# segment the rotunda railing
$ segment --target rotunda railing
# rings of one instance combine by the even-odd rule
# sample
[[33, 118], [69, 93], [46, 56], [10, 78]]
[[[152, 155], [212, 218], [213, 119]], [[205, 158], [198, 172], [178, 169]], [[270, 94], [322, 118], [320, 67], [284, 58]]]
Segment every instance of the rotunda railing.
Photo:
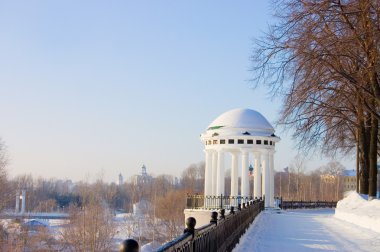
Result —
[[205, 209], [209, 210], [218, 209], [225, 209], [230, 210], [232, 206], [236, 209], [237, 208], [242, 207], [243, 204], [246, 204], [254, 199], [253, 198], [252, 196], [248, 197], [236, 196], [229, 196], [225, 195], [215, 196], [207, 196], [195, 194], [196, 195], [187, 195], [186, 208], [189, 209]]

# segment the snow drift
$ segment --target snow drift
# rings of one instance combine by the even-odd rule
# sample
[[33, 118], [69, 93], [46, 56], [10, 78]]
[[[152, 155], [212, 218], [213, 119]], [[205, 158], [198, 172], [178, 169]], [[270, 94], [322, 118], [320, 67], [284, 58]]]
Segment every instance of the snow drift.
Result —
[[355, 224], [362, 227], [367, 228], [380, 233], [380, 199], [374, 199], [369, 201], [363, 196], [359, 194], [354, 191], [352, 191], [343, 199], [338, 202], [335, 212], [335, 217], [342, 220]]

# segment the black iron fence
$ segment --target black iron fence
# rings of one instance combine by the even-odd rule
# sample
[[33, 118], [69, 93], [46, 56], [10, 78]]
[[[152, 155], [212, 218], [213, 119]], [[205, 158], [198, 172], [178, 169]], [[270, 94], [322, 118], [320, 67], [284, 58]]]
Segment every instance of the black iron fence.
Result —
[[214, 196], [194, 195], [187, 195], [187, 206], [186, 204], [187, 209], [210, 209], [208, 210], [217, 209], [223, 209], [230, 210], [232, 206], [236, 209], [238, 206], [243, 204], [243, 203], [247, 204], [249, 202], [253, 200], [253, 197], [231, 196], [222, 195], [218, 196]]
[[237, 210], [230, 203], [223, 206], [230, 206], [230, 214], [225, 215], [225, 209], [221, 209], [219, 219], [217, 212], [212, 212], [210, 223], [198, 229], [194, 229], [196, 221], [193, 217], [188, 218], [186, 223], [187, 227], [184, 232], [184, 234], [170, 242], [167, 243], [157, 250], [159, 252], [195, 252], [218, 251], [231, 251], [236, 245], [243, 234], [256, 217], [264, 208], [264, 202], [261, 200], [249, 200], [240, 204]]
[[279, 206], [280, 208], [285, 210], [288, 209], [298, 209], [303, 208], [307, 209], [320, 208], [335, 208], [337, 204], [337, 202], [335, 201], [284, 201], [280, 200], [279, 202]]
[[[219, 209], [220, 216], [216, 211], [212, 212], [210, 223], [195, 230], [196, 220], [192, 217], [188, 218], [186, 222], [186, 227], [184, 234], [160, 247], [156, 252], [192, 252], [215, 251], [231, 251], [239, 241], [240, 238], [255, 218], [264, 208], [264, 201], [260, 199], [253, 200], [252, 197], [230, 197], [232, 196], [205, 197], [202, 195], [189, 195], [187, 198], [187, 208], [192, 209]], [[280, 198], [275, 198], [276, 208], [278, 205], [281, 209], [318, 208], [335, 208], [337, 203], [333, 201], [284, 201]], [[124, 252], [137, 251], [130, 249], [120, 249]], [[225, 209], [229, 209], [229, 214], [225, 216]]]

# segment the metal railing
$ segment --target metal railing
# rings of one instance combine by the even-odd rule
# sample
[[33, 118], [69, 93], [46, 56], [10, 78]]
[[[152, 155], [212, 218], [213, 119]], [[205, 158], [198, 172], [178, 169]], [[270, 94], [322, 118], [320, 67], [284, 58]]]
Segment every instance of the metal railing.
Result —
[[249, 202], [253, 200], [253, 197], [231, 196], [222, 195], [218, 196], [191, 195], [187, 195], [186, 208], [189, 209], [206, 209], [210, 210], [217, 209], [225, 209], [230, 211], [231, 207], [238, 208], [238, 206], [243, 204], [243, 203], [247, 204]]
[[303, 208], [307, 209], [320, 208], [335, 208], [337, 204], [337, 202], [335, 201], [282, 201], [280, 200], [279, 208], [286, 210], [287, 209], [298, 209]]
[[231, 251], [236, 245], [243, 234], [256, 217], [264, 208], [264, 202], [261, 200], [251, 200], [241, 204], [241, 206], [236, 212], [234, 207], [230, 205], [230, 214], [225, 217], [225, 209], [221, 209], [219, 220], [217, 212], [212, 212], [210, 224], [203, 226], [198, 229], [194, 229], [196, 221], [193, 217], [188, 218], [186, 223], [187, 227], [185, 230], [184, 234], [162, 246], [156, 251], [161, 252], [195, 252], [218, 251]]

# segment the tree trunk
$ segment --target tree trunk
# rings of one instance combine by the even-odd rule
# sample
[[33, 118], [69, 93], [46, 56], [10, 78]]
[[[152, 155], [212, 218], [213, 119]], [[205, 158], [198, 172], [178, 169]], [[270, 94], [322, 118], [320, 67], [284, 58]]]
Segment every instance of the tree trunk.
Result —
[[376, 117], [372, 115], [371, 118], [371, 129], [370, 134], [371, 132], [370, 144], [370, 148], [369, 159], [370, 163], [369, 170], [369, 196], [376, 197], [377, 189], [377, 152], [378, 132], [378, 121]]
[[360, 157], [359, 144], [357, 141], [356, 146], [356, 192], [359, 193], [359, 189], [360, 185], [359, 180], [359, 175], [360, 161]]
[[368, 147], [369, 145], [368, 138], [368, 134], [366, 128], [365, 116], [363, 112], [363, 110], [362, 101], [358, 101], [358, 110], [359, 132], [359, 138], [360, 160], [360, 170], [359, 174], [360, 178], [360, 185], [359, 192], [362, 194], [368, 194], [369, 186], [368, 182], [369, 172], [369, 151]]

